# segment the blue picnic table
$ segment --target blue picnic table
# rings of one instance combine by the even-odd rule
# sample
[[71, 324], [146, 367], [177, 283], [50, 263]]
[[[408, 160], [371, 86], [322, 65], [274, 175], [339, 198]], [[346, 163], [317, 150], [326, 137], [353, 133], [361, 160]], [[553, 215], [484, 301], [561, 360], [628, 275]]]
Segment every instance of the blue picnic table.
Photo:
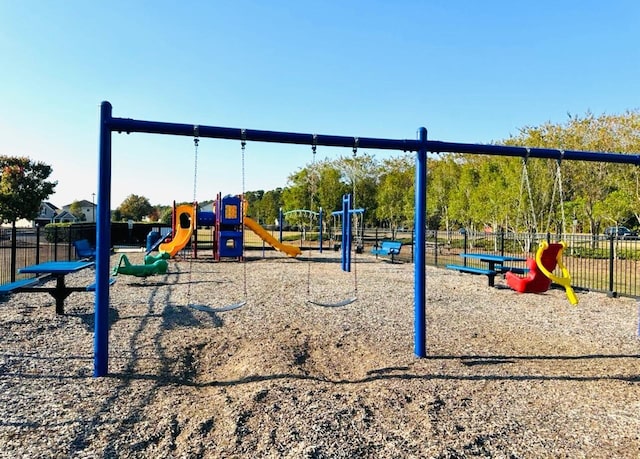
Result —
[[470, 273], [487, 275], [488, 279], [488, 285], [492, 288], [495, 284], [495, 276], [499, 273], [503, 273], [509, 271], [522, 274], [526, 272], [526, 268], [507, 266], [504, 263], [511, 262], [526, 262], [526, 258], [507, 255], [501, 255], [482, 253], [460, 253], [459, 256], [464, 259], [474, 259], [488, 264], [487, 268], [481, 268], [464, 265], [458, 265], [450, 264], [446, 266], [447, 268]]
[[93, 261], [49, 261], [19, 269], [19, 272], [25, 274], [46, 275], [56, 278], [56, 283], [55, 287], [35, 287], [27, 286], [16, 289], [17, 292], [45, 292], [50, 294], [56, 301], [56, 314], [64, 314], [64, 301], [72, 292], [87, 291], [91, 291], [91, 285], [83, 287], [66, 287], [65, 280], [66, 275], [91, 267], [95, 264]]

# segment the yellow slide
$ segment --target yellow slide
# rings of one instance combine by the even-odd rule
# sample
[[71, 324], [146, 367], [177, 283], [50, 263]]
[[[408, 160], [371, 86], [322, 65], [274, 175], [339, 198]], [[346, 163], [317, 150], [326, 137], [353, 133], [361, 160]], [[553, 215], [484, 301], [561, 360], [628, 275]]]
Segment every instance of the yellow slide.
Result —
[[178, 205], [175, 212], [177, 217], [175, 233], [171, 241], [166, 243], [160, 244], [159, 249], [160, 252], [167, 252], [172, 257], [186, 246], [190, 240], [192, 235], [195, 217], [193, 205], [189, 204]]
[[262, 239], [279, 251], [282, 252], [291, 257], [295, 257], [301, 254], [301, 248], [281, 243], [259, 224], [250, 217], [244, 216], [244, 225], [250, 229]]

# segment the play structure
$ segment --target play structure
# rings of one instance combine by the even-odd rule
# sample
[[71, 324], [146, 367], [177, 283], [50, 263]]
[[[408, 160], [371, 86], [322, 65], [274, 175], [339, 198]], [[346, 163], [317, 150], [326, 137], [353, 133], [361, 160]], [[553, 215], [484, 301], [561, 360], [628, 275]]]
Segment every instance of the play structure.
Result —
[[[526, 262], [528, 270], [527, 275], [523, 277], [511, 272], [505, 272], [505, 281], [510, 288], [521, 293], [541, 293], [545, 292], [550, 288], [552, 281], [564, 287], [569, 301], [574, 305], [578, 304], [578, 300], [571, 286], [571, 277], [569, 272], [562, 262], [562, 254], [567, 245], [563, 243], [549, 243], [542, 241], [537, 251], [535, 258], [528, 258]], [[553, 273], [557, 265], [561, 270], [563, 276], [558, 276]]]
[[426, 214], [427, 152], [495, 155], [504, 156], [603, 162], [640, 165], [640, 154], [628, 154], [576, 151], [489, 144], [470, 144], [427, 140], [427, 129], [422, 127], [418, 129], [417, 139], [393, 139], [312, 134], [221, 127], [139, 120], [113, 116], [111, 103], [105, 101], [101, 103], [98, 176], [96, 267], [95, 325], [94, 340], [94, 377], [107, 376], [108, 366], [110, 248], [112, 133], [142, 133], [236, 140], [245, 143], [249, 141], [349, 148], [358, 147], [373, 150], [391, 150], [416, 153], [415, 184], [415, 202], [414, 299], [414, 354], [419, 357], [427, 357], [426, 340]]
[[[318, 249], [320, 253], [322, 253], [323, 247], [323, 221], [324, 213], [321, 207], [318, 212], [306, 209], [296, 209], [285, 211], [280, 207], [278, 216], [279, 240], [283, 241], [283, 232], [287, 218], [292, 216], [306, 218], [309, 222], [308, 229], [312, 231], [314, 226], [313, 222], [317, 222], [318, 244]], [[304, 230], [307, 227], [302, 223]], [[300, 221], [296, 221], [296, 223], [300, 223]]]
[[[198, 228], [207, 227], [212, 229], [212, 250], [213, 258], [218, 261], [225, 258], [241, 260], [244, 256], [243, 245], [245, 228], [251, 230], [261, 239], [278, 251], [290, 257], [296, 257], [301, 254], [301, 248], [282, 243], [256, 221], [246, 214], [248, 206], [242, 200], [241, 196], [226, 195], [222, 196], [219, 192], [213, 204], [214, 211], [210, 212], [200, 210], [197, 205], [188, 204], [174, 205], [174, 210], [172, 214], [172, 231], [168, 234], [173, 238], [169, 241], [157, 244], [158, 251], [168, 253], [170, 257], [174, 257], [194, 240], [193, 235]], [[193, 253], [197, 255], [196, 246]]]

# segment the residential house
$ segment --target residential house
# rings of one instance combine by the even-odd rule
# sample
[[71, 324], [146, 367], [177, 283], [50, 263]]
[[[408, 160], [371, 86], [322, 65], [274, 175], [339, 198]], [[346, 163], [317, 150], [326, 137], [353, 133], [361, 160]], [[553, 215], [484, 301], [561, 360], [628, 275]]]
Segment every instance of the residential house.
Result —
[[77, 217], [70, 212], [66, 210], [63, 210], [57, 214], [53, 219], [53, 223], [69, 223], [78, 222], [79, 220]]
[[[73, 221], [96, 222], [96, 213], [97, 205], [89, 201], [85, 200], [77, 201], [79, 207], [79, 211], [85, 218], [77, 218]], [[63, 206], [63, 211], [70, 213], [70, 211], [72, 204], [67, 205]]]
[[[40, 211], [37, 217], [33, 221], [24, 219], [21, 219], [16, 222], [16, 227], [23, 228], [33, 228], [36, 226], [43, 226], [49, 223], [74, 222], [95, 222], [96, 218], [96, 212], [97, 206], [92, 202], [85, 200], [78, 201], [79, 207], [79, 211], [85, 218], [80, 218], [70, 212], [72, 204], [65, 205], [61, 210], [50, 202], [43, 201], [40, 207]], [[7, 227], [12, 226], [9, 224], [4, 224], [0, 226]]]
[[[52, 203], [43, 201], [41, 204], [39, 213], [35, 220], [20, 219], [16, 221], [16, 228], [33, 228], [36, 226], [43, 226], [54, 221], [54, 217], [60, 212], [60, 209]], [[9, 227], [11, 226], [10, 222], [2, 225], [4, 227]]]
[[60, 211], [58, 207], [53, 204], [49, 202], [42, 202], [40, 207], [40, 211], [34, 222], [36, 226], [44, 226], [47, 224], [52, 222], [54, 218]]

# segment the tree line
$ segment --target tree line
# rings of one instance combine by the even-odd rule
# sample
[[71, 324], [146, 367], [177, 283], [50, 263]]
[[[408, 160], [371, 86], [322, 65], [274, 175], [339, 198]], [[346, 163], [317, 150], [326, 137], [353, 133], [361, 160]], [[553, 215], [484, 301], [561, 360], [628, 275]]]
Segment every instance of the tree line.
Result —
[[[622, 225], [636, 227], [640, 224], [640, 172], [636, 166], [575, 161], [558, 162], [551, 160], [443, 153], [429, 156], [427, 176], [427, 219], [429, 228], [451, 230], [463, 227], [473, 231], [485, 229], [523, 232], [601, 232], [604, 226]], [[353, 192], [355, 206], [365, 209], [365, 225], [395, 227], [413, 225], [415, 157], [411, 153], [379, 160], [367, 152], [330, 160], [314, 161], [289, 175], [286, 186], [267, 191], [261, 190], [245, 192], [249, 214], [263, 224], [274, 224], [280, 210], [306, 209], [316, 212], [321, 208], [327, 213], [341, 209], [342, 195]], [[522, 127], [517, 134], [496, 143], [550, 149], [632, 153], [640, 153], [640, 113], [636, 110], [617, 115], [599, 115], [569, 116], [564, 123]], [[14, 221], [19, 218], [36, 218], [40, 202], [53, 192], [56, 183], [46, 181], [52, 170], [49, 166], [23, 158], [0, 157], [0, 217], [4, 221]], [[145, 196], [129, 195], [112, 214], [114, 220], [141, 220], [145, 217], [152, 221], [171, 222], [171, 205], [152, 205]], [[305, 217], [292, 217], [289, 223], [300, 224]]]

